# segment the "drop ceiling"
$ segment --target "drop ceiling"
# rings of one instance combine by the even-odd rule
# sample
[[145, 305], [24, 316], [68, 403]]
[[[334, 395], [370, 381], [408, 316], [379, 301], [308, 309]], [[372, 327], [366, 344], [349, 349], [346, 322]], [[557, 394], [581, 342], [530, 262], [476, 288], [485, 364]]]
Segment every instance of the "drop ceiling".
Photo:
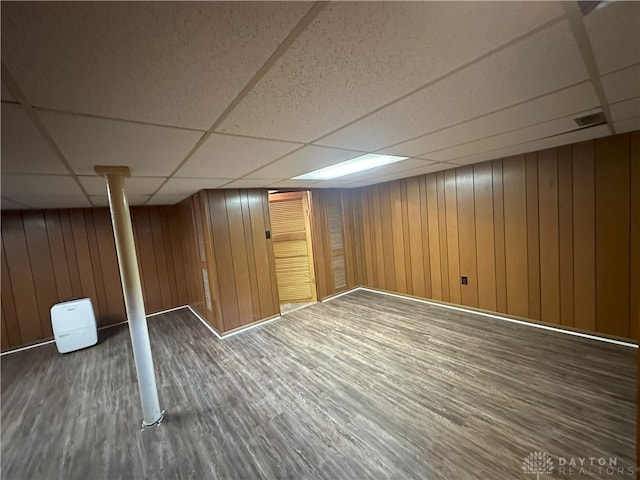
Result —
[[[583, 18], [575, 2], [88, 2], [66, 3], [2, 2], [2, 152], [2, 209], [104, 206], [107, 202], [105, 184], [92, 172], [95, 165], [129, 165], [133, 177], [126, 181], [131, 205], [173, 204], [204, 188], [350, 188], [442, 170], [640, 128], [640, 2], [603, 2]], [[296, 176], [364, 154], [376, 152], [410, 157], [406, 161], [327, 181], [291, 179]], [[572, 119], [602, 110], [609, 123], [580, 130]]]

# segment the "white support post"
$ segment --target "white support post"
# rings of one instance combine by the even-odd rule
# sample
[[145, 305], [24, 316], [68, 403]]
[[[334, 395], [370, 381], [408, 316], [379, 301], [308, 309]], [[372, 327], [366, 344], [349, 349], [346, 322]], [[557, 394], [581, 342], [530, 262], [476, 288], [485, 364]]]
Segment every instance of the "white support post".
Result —
[[164, 412], [160, 409], [153, 362], [136, 253], [130, 213], [126, 194], [124, 188], [124, 178], [130, 176], [128, 167], [102, 167], [97, 166], [95, 170], [97, 174], [105, 176], [120, 273], [137, 374], [143, 413], [142, 429], [160, 424], [164, 417]]

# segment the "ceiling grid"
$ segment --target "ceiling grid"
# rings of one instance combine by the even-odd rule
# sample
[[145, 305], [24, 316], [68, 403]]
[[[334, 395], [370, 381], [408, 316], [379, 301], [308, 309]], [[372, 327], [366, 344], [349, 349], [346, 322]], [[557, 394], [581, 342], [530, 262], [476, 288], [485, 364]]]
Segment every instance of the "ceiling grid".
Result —
[[[104, 181], [93, 174], [94, 164], [129, 165], [132, 175], [126, 185], [131, 205], [174, 204], [203, 188], [350, 188], [432, 172], [640, 128], [640, 3], [602, 2], [583, 17], [575, 2], [232, 2], [48, 3], [3, 2], [2, 29], [2, 209], [105, 206], [107, 202]], [[408, 160], [330, 180], [301, 180], [294, 177], [369, 153], [403, 156]], [[574, 118], [603, 111], [607, 124], [579, 129]]]

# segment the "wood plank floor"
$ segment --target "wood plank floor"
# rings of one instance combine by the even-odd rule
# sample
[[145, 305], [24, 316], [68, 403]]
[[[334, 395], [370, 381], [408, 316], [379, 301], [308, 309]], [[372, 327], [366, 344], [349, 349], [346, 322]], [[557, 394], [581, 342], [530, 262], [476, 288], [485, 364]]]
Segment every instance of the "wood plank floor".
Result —
[[185, 478], [230, 479], [290, 478], [295, 479], [532, 479], [522, 471], [522, 458], [532, 451], [548, 451], [557, 463], [552, 478], [630, 478], [592, 471], [582, 476], [558, 472], [557, 457], [617, 457], [619, 467], [632, 467], [635, 453], [635, 349], [559, 334], [359, 290], [323, 304], [317, 304], [289, 314], [282, 319], [219, 341], [185, 309], [150, 318], [149, 322], [162, 407], [168, 411], [165, 424], [140, 433], [141, 415], [127, 326], [102, 331], [110, 335], [93, 348], [60, 356], [53, 345], [5, 356], [1, 363], [2, 479]]
[[288, 314], [294, 311], [313, 305], [318, 302], [305, 302], [301, 303], [297, 303], [281, 304], [280, 306], [280, 310], [282, 315]]

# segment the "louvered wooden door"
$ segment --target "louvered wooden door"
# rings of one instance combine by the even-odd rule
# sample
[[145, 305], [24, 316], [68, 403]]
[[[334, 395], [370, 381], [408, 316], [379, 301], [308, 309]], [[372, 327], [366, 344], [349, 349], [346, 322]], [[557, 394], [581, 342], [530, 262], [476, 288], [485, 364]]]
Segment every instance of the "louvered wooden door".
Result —
[[276, 274], [280, 304], [316, 301], [316, 295], [307, 192], [293, 192], [289, 193], [271, 195], [269, 200], [272, 235], [276, 269]]
[[331, 255], [331, 265], [333, 273], [334, 285], [336, 291], [347, 288], [346, 278], [344, 246], [343, 218], [342, 205], [342, 198], [340, 194], [327, 197], [326, 205], [327, 219], [329, 233], [329, 239]]

